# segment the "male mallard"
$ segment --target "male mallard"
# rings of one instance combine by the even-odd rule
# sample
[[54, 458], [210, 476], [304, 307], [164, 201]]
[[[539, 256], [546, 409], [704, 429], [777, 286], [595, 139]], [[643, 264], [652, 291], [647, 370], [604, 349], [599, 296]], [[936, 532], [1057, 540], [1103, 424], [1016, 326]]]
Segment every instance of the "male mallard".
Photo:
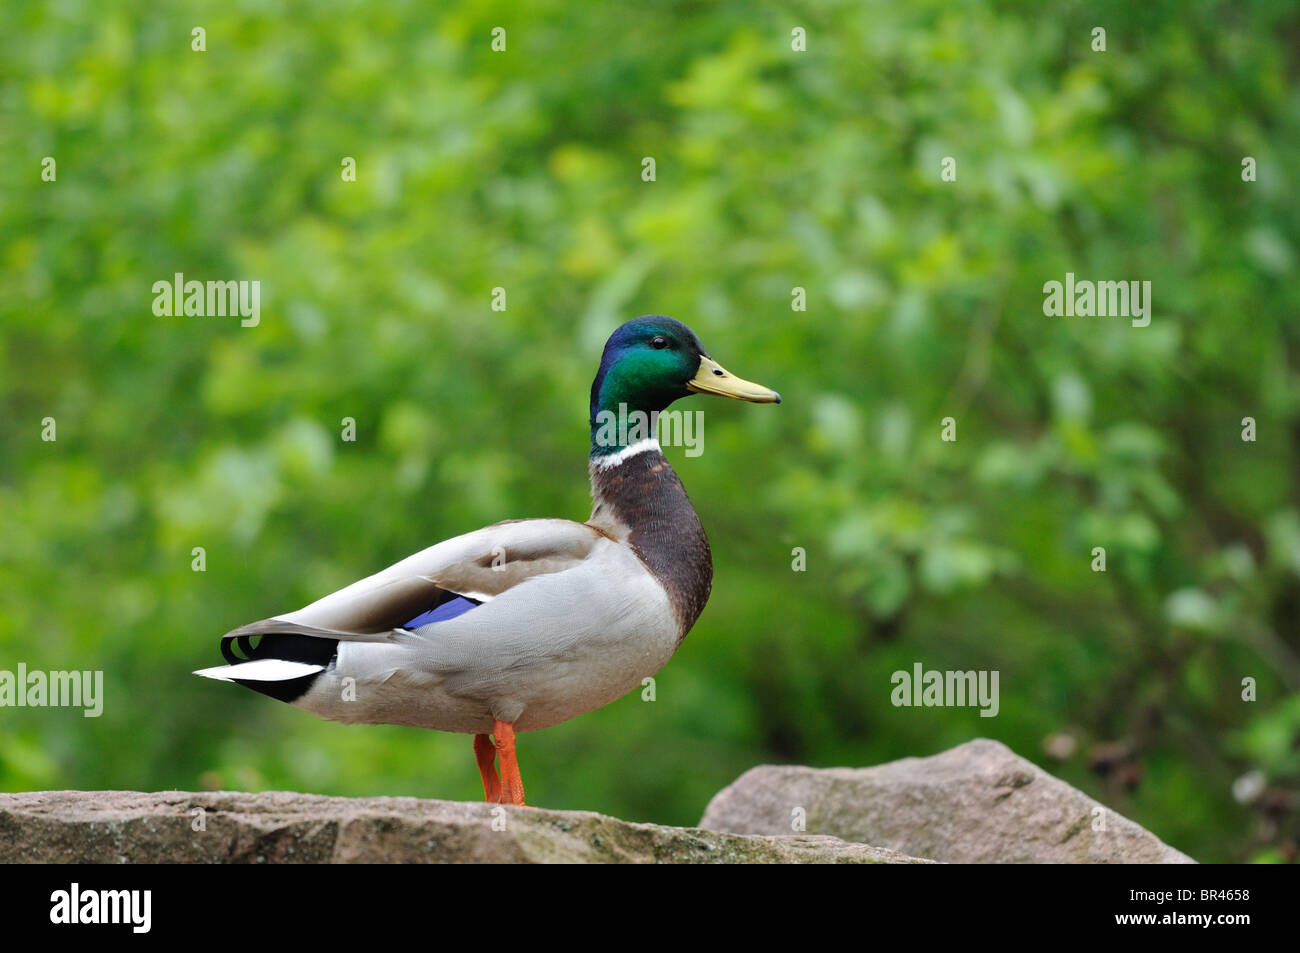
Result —
[[229, 664], [194, 673], [239, 684], [332, 720], [414, 726], [472, 734], [487, 801], [524, 804], [524, 792], [515, 753], [515, 732], [542, 729], [605, 705], [630, 691], [665, 666], [706, 605], [713, 570], [707, 537], [680, 481], [653, 437], [638, 433], [640, 422], [694, 392], [758, 402], [780, 402], [778, 393], [730, 374], [707, 355], [693, 330], [670, 317], [651, 315], [626, 322], [608, 339], [590, 394], [590, 476], [595, 507], [586, 524], [563, 519], [509, 520], [439, 543], [294, 612], [241, 626], [221, 637], [221, 651]]

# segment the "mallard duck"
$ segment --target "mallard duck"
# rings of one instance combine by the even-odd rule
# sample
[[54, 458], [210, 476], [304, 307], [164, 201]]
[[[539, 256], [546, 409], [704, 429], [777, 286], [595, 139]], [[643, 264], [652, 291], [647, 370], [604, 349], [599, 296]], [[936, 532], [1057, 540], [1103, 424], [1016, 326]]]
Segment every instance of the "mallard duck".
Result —
[[711, 359], [690, 327], [666, 316], [648, 314], [621, 325], [606, 343], [590, 395], [592, 515], [586, 523], [557, 518], [509, 520], [438, 543], [303, 608], [236, 628], [220, 638], [226, 664], [194, 674], [239, 684], [331, 720], [349, 723], [395, 724], [471, 734], [487, 801], [524, 805], [524, 791], [516, 754], [516, 732], [540, 730], [599, 708], [638, 687], [666, 664], [700, 615], [712, 589], [710, 543], [681, 483], [645, 422], [675, 401], [698, 392], [760, 403], [780, 403], [777, 392], [734, 376]]

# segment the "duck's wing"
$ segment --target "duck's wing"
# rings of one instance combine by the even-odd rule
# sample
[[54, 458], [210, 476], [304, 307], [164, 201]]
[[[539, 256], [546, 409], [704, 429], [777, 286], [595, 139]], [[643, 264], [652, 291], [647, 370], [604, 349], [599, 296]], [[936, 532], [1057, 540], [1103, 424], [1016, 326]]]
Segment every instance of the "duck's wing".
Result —
[[483, 603], [532, 577], [567, 570], [587, 557], [602, 535], [589, 525], [561, 519], [533, 519], [502, 522], [437, 544], [296, 611], [266, 621], [296, 623], [325, 630], [334, 638], [339, 631], [357, 636], [376, 635], [382, 637], [456, 595]]
[[[338, 641], [388, 642], [397, 640], [403, 631], [451, 617], [490, 600], [531, 578], [572, 568], [588, 557], [603, 534], [587, 524], [561, 519], [511, 520], [441, 542], [295, 611], [238, 627], [222, 636], [221, 646], [228, 665], [195, 673], [226, 680], [276, 680], [309, 675], [326, 667]], [[251, 639], [270, 636], [255, 648]]]

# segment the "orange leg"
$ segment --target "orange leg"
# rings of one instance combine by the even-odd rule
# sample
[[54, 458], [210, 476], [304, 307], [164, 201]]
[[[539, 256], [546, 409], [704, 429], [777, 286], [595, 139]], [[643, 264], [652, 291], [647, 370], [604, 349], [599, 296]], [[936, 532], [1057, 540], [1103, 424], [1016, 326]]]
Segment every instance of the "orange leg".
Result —
[[501, 771], [500, 802], [521, 806], [525, 805], [523, 785], [516, 757], [514, 728], [511, 723], [495, 721], [493, 734]]
[[489, 735], [485, 734], [476, 734], [474, 741], [474, 751], [482, 779], [485, 795], [485, 801], [490, 802], [496, 802], [500, 800], [501, 787], [495, 765], [496, 749]]

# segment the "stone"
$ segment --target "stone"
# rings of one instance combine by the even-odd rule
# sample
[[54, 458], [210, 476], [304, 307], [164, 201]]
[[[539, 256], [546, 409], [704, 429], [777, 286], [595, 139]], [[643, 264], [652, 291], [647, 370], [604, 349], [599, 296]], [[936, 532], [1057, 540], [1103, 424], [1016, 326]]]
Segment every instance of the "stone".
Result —
[[0, 795], [0, 863], [838, 863], [925, 863], [890, 851], [824, 836], [749, 836], [627, 822], [593, 813], [408, 798], [348, 798], [289, 793], [84, 792], [55, 791]]
[[1163, 843], [1153, 834], [1019, 756], [999, 742], [980, 738], [929, 758], [907, 758], [873, 767], [818, 769], [796, 766], [760, 766], [748, 771], [712, 799], [700, 824], [702, 829], [748, 835], [774, 835], [791, 831], [794, 819], [803, 818], [805, 832], [888, 848], [908, 855], [955, 863], [1195, 863], [1192, 859]]

